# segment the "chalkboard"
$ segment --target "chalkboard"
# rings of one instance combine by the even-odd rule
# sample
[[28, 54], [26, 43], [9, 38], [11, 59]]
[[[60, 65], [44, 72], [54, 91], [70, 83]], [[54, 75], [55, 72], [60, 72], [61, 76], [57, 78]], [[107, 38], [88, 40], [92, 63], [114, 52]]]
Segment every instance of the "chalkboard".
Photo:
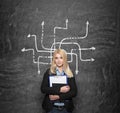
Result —
[[64, 49], [67, 52], [69, 65], [73, 72], [75, 76], [78, 89], [78, 95], [73, 99], [75, 106], [73, 113], [119, 113], [120, 103], [120, 90], [120, 78], [119, 76], [120, 72], [119, 68], [120, 64], [120, 53], [120, 38], [120, 7], [119, 0], [52, 0], [9, 0], [5, 1], [1, 0], [0, 3], [0, 47], [0, 113], [45, 113], [41, 106], [44, 95], [41, 93], [40, 88], [41, 82], [45, 71], [50, 66], [53, 53], [55, 49], [60, 48]]

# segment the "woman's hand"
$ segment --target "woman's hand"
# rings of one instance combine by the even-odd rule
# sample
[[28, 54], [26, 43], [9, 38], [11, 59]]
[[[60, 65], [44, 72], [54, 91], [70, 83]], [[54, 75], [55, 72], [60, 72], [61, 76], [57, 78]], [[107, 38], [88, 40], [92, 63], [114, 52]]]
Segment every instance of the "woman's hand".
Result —
[[[64, 86], [63, 85], [60, 89], [60, 91], [61, 93], [65, 93], [69, 91], [70, 90], [70, 86], [68, 85]], [[56, 100], [60, 99], [59, 95], [49, 95], [49, 99], [52, 100]]]
[[70, 86], [68, 85], [64, 86], [63, 85], [60, 89], [61, 94], [62, 93], [66, 93], [70, 90]]
[[58, 100], [59, 99], [59, 95], [49, 95], [50, 100]]

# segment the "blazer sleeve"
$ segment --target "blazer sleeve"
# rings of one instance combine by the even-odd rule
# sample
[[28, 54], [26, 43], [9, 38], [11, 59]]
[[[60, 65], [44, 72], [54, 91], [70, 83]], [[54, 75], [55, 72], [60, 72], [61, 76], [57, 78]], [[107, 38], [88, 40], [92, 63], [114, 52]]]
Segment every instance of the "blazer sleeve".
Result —
[[41, 85], [41, 92], [47, 94], [55, 95], [59, 95], [60, 93], [60, 87], [49, 87], [49, 68], [44, 74], [43, 79]]
[[73, 78], [69, 78], [68, 83], [68, 84], [70, 87], [70, 91], [66, 93], [62, 93], [59, 95], [60, 99], [60, 100], [71, 99], [71, 98], [76, 96], [77, 94], [77, 88], [75, 80], [75, 77], [71, 77]]

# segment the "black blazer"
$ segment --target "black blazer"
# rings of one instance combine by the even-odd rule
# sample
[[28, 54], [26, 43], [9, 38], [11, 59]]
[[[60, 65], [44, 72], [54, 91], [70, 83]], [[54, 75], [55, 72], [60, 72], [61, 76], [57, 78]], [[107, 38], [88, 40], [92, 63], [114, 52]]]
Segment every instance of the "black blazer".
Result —
[[46, 69], [48, 70], [44, 73], [44, 75], [41, 86], [41, 92], [46, 94], [45, 95], [45, 96], [43, 100], [42, 105], [43, 109], [48, 112], [52, 110], [53, 106], [53, 100], [52, 102], [49, 98], [49, 95], [59, 95], [60, 99], [59, 100], [65, 103], [65, 106], [66, 110], [71, 112], [71, 110], [72, 112], [74, 107], [72, 98], [76, 96], [77, 92], [77, 88], [75, 80], [75, 77], [68, 78], [68, 84], [70, 87], [70, 91], [66, 93], [61, 93], [60, 91], [60, 87], [49, 87], [49, 77], [50, 69]]

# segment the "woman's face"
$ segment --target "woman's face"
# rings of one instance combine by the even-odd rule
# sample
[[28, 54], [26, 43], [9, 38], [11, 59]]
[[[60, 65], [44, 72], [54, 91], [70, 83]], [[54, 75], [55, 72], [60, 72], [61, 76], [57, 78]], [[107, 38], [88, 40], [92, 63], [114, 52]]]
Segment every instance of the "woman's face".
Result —
[[55, 62], [56, 66], [60, 68], [61, 67], [63, 67], [63, 58], [60, 54], [56, 54], [55, 57]]

